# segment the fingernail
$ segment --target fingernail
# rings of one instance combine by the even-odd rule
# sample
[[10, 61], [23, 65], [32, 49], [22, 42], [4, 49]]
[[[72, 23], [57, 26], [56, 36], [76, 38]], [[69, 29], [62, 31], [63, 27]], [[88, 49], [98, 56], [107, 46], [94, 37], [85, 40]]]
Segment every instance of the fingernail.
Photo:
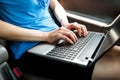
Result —
[[72, 41], [71, 44], [74, 44]]

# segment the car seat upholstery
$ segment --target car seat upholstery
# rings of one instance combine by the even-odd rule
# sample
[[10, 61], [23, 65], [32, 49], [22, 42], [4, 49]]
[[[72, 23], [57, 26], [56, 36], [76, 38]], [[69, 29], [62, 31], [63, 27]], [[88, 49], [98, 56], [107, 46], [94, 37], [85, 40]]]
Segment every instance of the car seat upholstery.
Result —
[[[12, 71], [11, 68], [10, 69], [8, 62], [7, 64], [8, 57], [8, 53], [6, 49], [3, 45], [0, 44], [0, 80], [17, 80]], [[2, 41], [1, 43], [3, 43]]]

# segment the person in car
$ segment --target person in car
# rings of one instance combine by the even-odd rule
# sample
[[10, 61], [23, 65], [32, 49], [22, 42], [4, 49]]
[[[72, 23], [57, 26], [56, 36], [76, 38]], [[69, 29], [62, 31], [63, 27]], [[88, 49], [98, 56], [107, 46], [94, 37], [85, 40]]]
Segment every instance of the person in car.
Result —
[[[86, 36], [88, 32], [85, 26], [76, 22], [70, 23], [69, 22], [65, 13], [65, 11], [64, 9], [57, 0], [0, 0], [0, 38], [11, 41], [10, 47], [12, 52], [14, 55], [14, 59], [20, 59], [21, 56], [30, 48], [31, 48], [36, 45], [41, 41], [45, 41], [51, 43], [52, 43], [60, 39], [63, 39], [67, 41], [72, 44], [74, 44], [77, 40], [77, 39], [76, 35], [71, 31], [75, 29], [78, 30], [78, 34], [81, 35]], [[62, 25], [62, 27], [61, 27], [57, 25], [56, 24], [50, 15], [48, 10], [50, 5]], [[120, 53], [120, 47], [116, 45], [107, 53], [111, 54], [115, 53], [118, 54]], [[103, 60], [103, 63], [108, 60], [106, 60], [103, 56], [102, 62]], [[103, 74], [105, 72], [101, 70], [101, 74]], [[112, 57], [114, 56], [109, 56]], [[99, 76], [98, 74], [97, 76]]]
[[[60, 39], [63, 39], [67, 41], [72, 44], [74, 44], [77, 40], [77, 38], [76, 35], [71, 31], [75, 29], [78, 30], [78, 34], [81, 35], [86, 36], [88, 32], [85, 26], [76, 22], [70, 23], [69, 22], [66, 16], [65, 10], [64, 9], [57, 0], [13, 0], [15, 1], [7, 0], [0, 0], [0, 38], [8, 40], [11, 40], [10, 45], [10, 47], [15, 59], [19, 59], [26, 51], [37, 44], [41, 41], [45, 41], [51, 43], [52, 43]], [[54, 21], [50, 15], [49, 11], [49, 6], [52, 8], [55, 14], [60, 21], [62, 25], [62, 27], [57, 25]]]

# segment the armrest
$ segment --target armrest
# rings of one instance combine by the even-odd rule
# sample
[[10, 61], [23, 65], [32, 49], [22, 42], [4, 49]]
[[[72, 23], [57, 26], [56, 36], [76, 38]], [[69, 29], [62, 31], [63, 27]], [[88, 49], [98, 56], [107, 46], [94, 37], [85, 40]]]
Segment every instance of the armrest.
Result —
[[8, 60], [8, 53], [5, 47], [3, 47], [0, 43], [0, 64], [3, 63], [3, 62]]
[[103, 28], [108, 24], [104, 22], [100, 19], [87, 15], [79, 13], [74, 11], [66, 10], [66, 13], [68, 18], [70, 22], [78, 22], [82, 24], [85, 24], [88, 30], [92, 31], [96, 31], [100, 32], [104, 29]]
[[102, 27], [108, 24], [106, 24], [106, 23], [95, 20], [97, 19], [92, 19], [90, 16], [81, 14], [77, 12], [68, 10], [65, 11], [68, 13], [66, 13], [68, 17], [81, 21], [87, 23], [98, 26], [98, 27]]

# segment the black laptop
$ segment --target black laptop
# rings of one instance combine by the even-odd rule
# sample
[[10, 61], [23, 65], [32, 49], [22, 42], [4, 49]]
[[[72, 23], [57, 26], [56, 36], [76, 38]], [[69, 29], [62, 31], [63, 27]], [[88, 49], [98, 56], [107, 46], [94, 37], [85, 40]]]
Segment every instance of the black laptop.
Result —
[[88, 66], [94, 63], [106, 53], [104, 52], [107, 52], [120, 38], [120, 14], [118, 14], [114, 20], [109, 24], [111, 24], [110, 28], [109, 28], [105, 30], [107, 32], [103, 33], [90, 31], [87, 32], [89, 32], [87, 36], [85, 37], [81, 36], [77, 38], [79, 39], [75, 44], [71, 45], [64, 41], [62, 41], [57, 44], [51, 44], [43, 42], [40, 42], [39, 44], [32, 48], [27, 51], [30, 53], [35, 54], [39, 56], [41, 56], [52, 59], [64, 62], [75, 64], [82, 66]]
[[[89, 31], [89, 34], [85, 37], [82, 36], [77, 38], [79, 39], [75, 44], [71, 45], [66, 42], [62, 40], [57, 44], [51, 44], [43, 42], [40, 42], [39, 44], [32, 48], [28, 50], [29, 53], [39, 55], [37, 56], [42, 56], [47, 58], [68, 63], [76, 64], [81, 66], [85, 66], [85, 67], [90, 65], [94, 63], [98, 60], [118, 41], [120, 36], [120, 10], [119, 1], [117, 0], [109, 0], [103, 1], [99, 0], [92, 2], [88, 0], [84, 0], [80, 2], [82, 3], [75, 4], [78, 6], [74, 6], [76, 7], [76, 10], [75, 9], [75, 8], [72, 9], [72, 8], [69, 10], [76, 11], [78, 11], [79, 12], [76, 13], [78, 16], [71, 15], [72, 12], [66, 14], [73, 17], [76, 17], [80, 19], [84, 22], [92, 24], [96, 26], [103, 27], [104, 32], [97, 32]], [[74, 7], [69, 0], [69, 3], [66, 3], [66, 4], [65, 8], [69, 7]], [[79, 7], [80, 9], [78, 9]], [[74, 11], [73, 13], [74, 15]], [[78, 10], [81, 10], [79, 11]]]

